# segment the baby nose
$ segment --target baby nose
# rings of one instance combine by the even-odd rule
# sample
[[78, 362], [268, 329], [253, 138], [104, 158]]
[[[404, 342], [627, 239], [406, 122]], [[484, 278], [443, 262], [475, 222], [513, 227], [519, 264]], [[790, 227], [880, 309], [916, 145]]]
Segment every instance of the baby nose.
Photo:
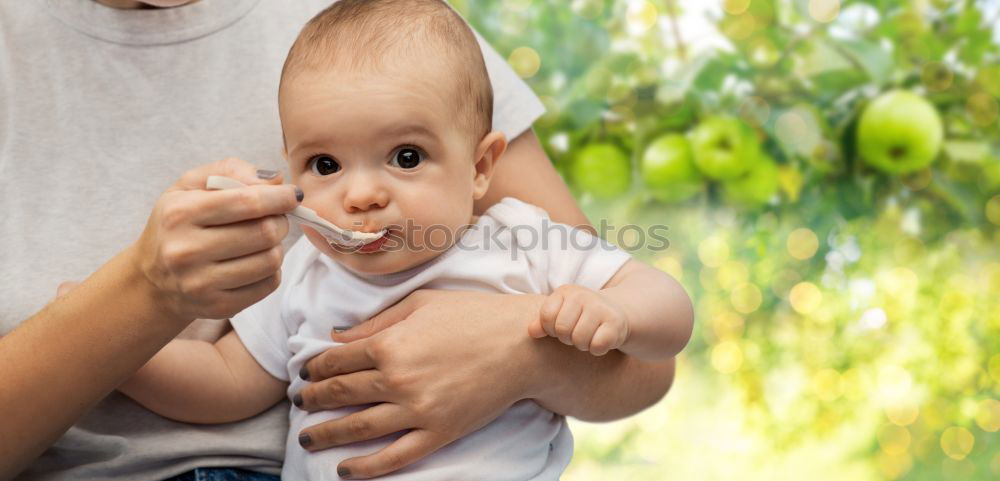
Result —
[[371, 179], [362, 177], [357, 177], [349, 180], [350, 184], [344, 198], [344, 208], [346, 212], [352, 213], [384, 208], [387, 204], [389, 199], [388, 192], [376, 182]]

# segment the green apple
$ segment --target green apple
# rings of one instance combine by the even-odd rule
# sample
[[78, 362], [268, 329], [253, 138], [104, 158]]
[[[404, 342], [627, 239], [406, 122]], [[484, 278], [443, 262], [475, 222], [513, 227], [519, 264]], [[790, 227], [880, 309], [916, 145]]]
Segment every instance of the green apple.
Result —
[[920, 96], [908, 91], [891, 91], [880, 96], [870, 103], [862, 114], [858, 125], [857, 138], [858, 151], [863, 159], [871, 166], [888, 173], [899, 174], [917, 171], [927, 166], [937, 157], [942, 145], [944, 133], [941, 118], [933, 105]]
[[655, 198], [664, 202], [675, 202], [684, 200], [691, 197], [701, 191], [704, 185], [700, 175], [694, 165], [690, 144], [685, 136], [678, 134], [668, 134], [659, 137], [648, 145], [640, 161], [640, 174], [650, 194]]
[[729, 203], [753, 207], [765, 204], [772, 199], [779, 189], [779, 174], [774, 160], [763, 154], [761, 159], [748, 171], [737, 178], [729, 180], [723, 183], [723, 195]]
[[701, 122], [690, 134], [692, 148], [696, 165], [708, 177], [719, 180], [733, 179], [748, 171], [760, 158], [760, 145], [755, 132], [746, 124], [736, 117], [712, 117]]
[[629, 159], [623, 151], [615, 145], [607, 143], [589, 144], [578, 152], [571, 167], [571, 175], [575, 185], [584, 191], [601, 198], [610, 198], [618, 196], [624, 193], [629, 189], [631, 182], [631, 165]]

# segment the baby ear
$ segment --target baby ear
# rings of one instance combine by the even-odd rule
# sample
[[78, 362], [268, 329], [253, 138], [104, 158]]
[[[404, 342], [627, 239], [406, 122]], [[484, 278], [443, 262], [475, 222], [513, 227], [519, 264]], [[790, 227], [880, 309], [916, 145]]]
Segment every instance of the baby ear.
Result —
[[486, 194], [497, 163], [507, 147], [507, 141], [504, 134], [499, 131], [490, 131], [481, 141], [478, 145], [475, 152], [475, 168], [473, 186], [473, 195], [475, 200], [479, 200]]

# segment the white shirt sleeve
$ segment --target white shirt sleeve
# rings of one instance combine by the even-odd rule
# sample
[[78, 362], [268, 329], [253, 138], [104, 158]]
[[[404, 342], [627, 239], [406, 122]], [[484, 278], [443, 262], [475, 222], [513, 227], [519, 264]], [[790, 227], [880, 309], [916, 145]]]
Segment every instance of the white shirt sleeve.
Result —
[[508, 142], [530, 129], [532, 125], [545, 111], [544, 105], [525, 82], [518, 76], [502, 56], [491, 47], [482, 36], [475, 32], [476, 37], [480, 44], [485, 64], [490, 77], [494, 93], [493, 128], [502, 132], [506, 135]]
[[543, 209], [508, 196], [489, 209], [485, 215], [489, 215], [510, 229], [515, 255], [527, 255], [534, 277], [548, 294], [558, 287], [569, 284], [577, 284], [594, 290], [601, 289], [631, 257], [627, 252], [586, 231], [552, 221]]
[[286, 253], [281, 269], [281, 283], [277, 289], [265, 298], [235, 315], [230, 321], [236, 333], [244, 345], [261, 367], [274, 377], [287, 382], [290, 378], [287, 367], [292, 353], [288, 346], [288, 339], [297, 329], [286, 314], [287, 297], [302, 278], [306, 267], [315, 257], [315, 251], [305, 236], [301, 236], [292, 248]]
[[546, 252], [549, 257], [547, 278], [550, 288], [554, 289], [563, 285], [574, 284], [596, 290], [603, 288], [606, 284], [631, 257], [628, 253], [608, 242], [584, 230], [553, 222], [546, 217], [545, 221], [549, 224], [547, 239], [550, 245]]

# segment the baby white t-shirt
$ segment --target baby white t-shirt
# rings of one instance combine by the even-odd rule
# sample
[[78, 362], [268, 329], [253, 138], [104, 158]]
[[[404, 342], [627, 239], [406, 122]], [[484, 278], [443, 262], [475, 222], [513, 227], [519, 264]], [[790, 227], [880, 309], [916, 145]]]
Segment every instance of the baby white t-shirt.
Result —
[[[420, 288], [484, 291], [512, 294], [548, 294], [561, 285], [576, 284], [599, 290], [631, 258], [627, 253], [585, 231], [552, 222], [542, 209], [509, 197], [488, 209], [454, 246], [432, 260], [402, 272], [371, 277], [351, 272], [320, 252], [303, 236], [289, 251], [282, 266], [282, 284], [273, 294], [235, 316], [231, 323], [245, 346], [268, 373], [289, 383], [288, 396], [296, 394], [307, 384], [297, 374], [308, 360], [337, 344], [329, 338], [333, 326], [354, 325], [367, 319]], [[572, 457], [573, 441], [564, 417], [547, 410], [529, 399], [517, 402], [490, 424], [448, 445], [415, 464], [379, 479], [417, 481], [456, 479], [527, 481], [557, 480]], [[403, 433], [311, 453], [298, 444], [298, 434], [304, 428], [350, 414], [366, 406], [311, 413], [292, 407], [282, 479], [337, 480], [336, 465], [344, 459], [373, 453], [399, 438]]]

